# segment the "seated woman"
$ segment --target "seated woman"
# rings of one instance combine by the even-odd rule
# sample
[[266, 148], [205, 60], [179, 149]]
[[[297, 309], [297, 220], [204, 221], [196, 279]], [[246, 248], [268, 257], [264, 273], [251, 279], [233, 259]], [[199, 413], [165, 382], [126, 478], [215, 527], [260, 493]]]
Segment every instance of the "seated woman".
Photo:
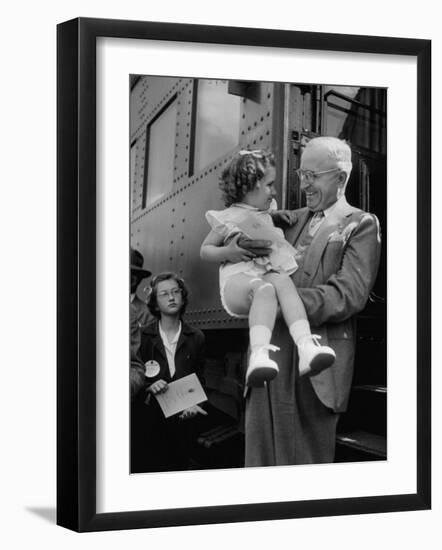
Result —
[[181, 320], [188, 302], [188, 292], [183, 280], [173, 273], [167, 272], [160, 274], [153, 279], [151, 284], [152, 290], [148, 304], [150, 311], [157, 318], [142, 330], [139, 357], [145, 366], [146, 386], [144, 391], [139, 391], [132, 402], [131, 417], [131, 472], [170, 471], [187, 469], [189, 465], [189, 437], [191, 420], [198, 415], [207, 415], [206, 411], [197, 405], [185, 410], [179, 414], [166, 418], [154, 396], [167, 391], [169, 383], [195, 372], [201, 381], [204, 362], [204, 334], [199, 330], [191, 327]]

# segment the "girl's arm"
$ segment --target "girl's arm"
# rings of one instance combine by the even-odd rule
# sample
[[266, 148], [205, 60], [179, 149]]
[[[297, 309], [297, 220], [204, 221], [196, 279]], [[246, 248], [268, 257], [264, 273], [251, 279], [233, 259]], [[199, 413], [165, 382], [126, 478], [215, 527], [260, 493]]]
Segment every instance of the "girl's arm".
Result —
[[221, 263], [224, 262], [236, 263], [242, 261], [248, 261], [256, 256], [254, 253], [248, 250], [242, 248], [238, 246], [237, 242], [241, 234], [239, 233], [233, 237], [227, 245], [222, 244], [224, 240], [221, 235], [212, 230], [207, 236], [201, 246], [200, 253], [200, 257], [204, 260]]
[[275, 226], [284, 229], [289, 226], [293, 226], [297, 221], [297, 217], [296, 213], [292, 210], [276, 210], [268, 212], [270, 215]]

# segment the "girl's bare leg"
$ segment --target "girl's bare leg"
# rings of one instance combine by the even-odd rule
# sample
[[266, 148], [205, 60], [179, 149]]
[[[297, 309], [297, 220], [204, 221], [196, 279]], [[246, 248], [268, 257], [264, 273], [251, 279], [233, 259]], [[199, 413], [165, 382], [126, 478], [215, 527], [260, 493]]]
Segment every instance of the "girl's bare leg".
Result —
[[272, 379], [278, 373], [278, 368], [275, 362], [269, 358], [270, 342], [277, 311], [277, 302], [275, 290], [271, 283], [259, 278], [254, 278], [240, 273], [230, 278], [227, 282], [224, 289], [224, 300], [227, 307], [232, 313], [244, 315], [248, 313], [251, 353], [249, 365], [246, 376], [247, 385], [262, 385], [264, 381]]
[[303, 303], [291, 278], [286, 274], [270, 272], [264, 276], [265, 280], [269, 282], [274, 286], [284, 319], [295, 342], [299, 341], [303, 337], [311, 335], [310, 325], [308, 321], [306, 312]]
[[264, 276], [265, 280], [272, 283], [275, 289], [280, 307], [290, 333], [295, 343], [298, 347], [299, 355], [299, 368], [300, 374], [317, 374], [334, 363], [335, 357], [335, 353], [330, 347], [319, 345], [317, 336], [312, 336], [310, 326], [303, 303], [291, 278], [285, 274], [271, 272]]

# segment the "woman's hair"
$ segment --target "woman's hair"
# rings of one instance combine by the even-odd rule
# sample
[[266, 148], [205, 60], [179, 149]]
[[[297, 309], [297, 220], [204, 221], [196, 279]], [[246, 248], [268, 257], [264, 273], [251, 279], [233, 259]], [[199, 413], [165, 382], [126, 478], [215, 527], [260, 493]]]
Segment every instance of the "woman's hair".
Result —
[[250, 150], [243, 150], [238, 152], [227, 167], [223, 171], [220, 179], [219, 186], [222, 192], [224, 203], [226, 207], [242, 201], [246, 194], [254, 189], [257, 183], [264, 177], [266, 169], [270, 166], [275, 166], [274, 155], [268, 151], [260, 150], [248, 151]]
[[151, 291], [147, 305], [150, 311], [155, 317], [160, 318], [161, 314], [158, 306], [157, 297], [157, 289], [159, 283], [168, 280], [172, 280], [176, 282], [181, 290], [182, 298], [182, 305], [179, 314], [181, 318], [184, 314], [188, 303], [188, 291], [186, 287], [183, 279], [176, 274], [172, 272], [163, 272], [153, 278], [151, 282]]

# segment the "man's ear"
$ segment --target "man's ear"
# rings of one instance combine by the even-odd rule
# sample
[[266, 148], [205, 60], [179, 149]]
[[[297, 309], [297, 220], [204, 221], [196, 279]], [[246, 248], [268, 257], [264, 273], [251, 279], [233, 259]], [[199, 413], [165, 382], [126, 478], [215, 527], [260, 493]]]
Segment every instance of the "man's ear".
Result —
[[341, 171], [338, 175], [338, 184], [340, 187], [344, 187], [347, 179], [347, 175], [345, 172]]

